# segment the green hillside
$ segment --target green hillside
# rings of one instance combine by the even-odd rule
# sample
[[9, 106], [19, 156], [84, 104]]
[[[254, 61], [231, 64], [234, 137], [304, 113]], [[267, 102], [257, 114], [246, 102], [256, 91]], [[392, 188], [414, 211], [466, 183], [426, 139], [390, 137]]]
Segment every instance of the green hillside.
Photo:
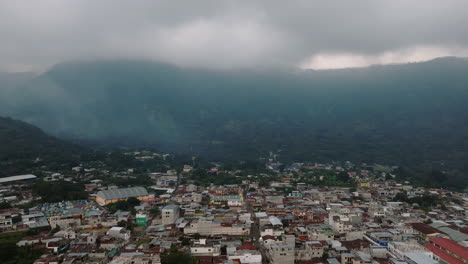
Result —
[[11, 118], [0, 117], [0, 168], [0, 176], [9, 176], [22, 173], [31, 173], [32, 169], [41, 165], [47, 163], [48, 167], [58, 166], [64, 163], [74, 162], [79, 156], [81, 148], [70, 143], [65, 142], [48, 135], [38, 128], [34, 126], [21, 121], [10, 119]]
[[18, 96], [7, 98], [10, 107], [2, 110], [5, 114], [34, 124], [56, 136], [130, 146], [149, 145], [171, 151], [198, 154], [211, 158], [254, 158], [272, 151], [281, 150], [282, 159], [299, 161], [306, 160], [322, 161], [344, 160], [404, 165], [425, 164], [430, 167], [453, 168], [464, 171], [468, 157], [468, 60], [455, 58], [444, 58], [422, 63], [371, 67], [367, 68], [323, 71], [212, 71], [185, 69], [147, 61], [109, 61], [77, 62], [60, 64], [17, 89]]

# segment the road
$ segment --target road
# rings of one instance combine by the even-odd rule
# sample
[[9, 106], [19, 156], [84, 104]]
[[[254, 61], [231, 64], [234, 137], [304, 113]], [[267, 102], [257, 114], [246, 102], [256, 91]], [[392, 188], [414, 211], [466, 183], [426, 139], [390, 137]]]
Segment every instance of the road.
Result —
[[270, 263], [262, 243], [259, 241], [260, 235], [260, 230], [255, 218], [255, 213], [250, 203], [251, 202], [246, 202], [247, 207], [247, 211], [251, 214], [251, 219], [253, 222], [251, 226], [250, 236], [253, 243], [260, 252], [262, 255], [262, 264], [266, 264]]

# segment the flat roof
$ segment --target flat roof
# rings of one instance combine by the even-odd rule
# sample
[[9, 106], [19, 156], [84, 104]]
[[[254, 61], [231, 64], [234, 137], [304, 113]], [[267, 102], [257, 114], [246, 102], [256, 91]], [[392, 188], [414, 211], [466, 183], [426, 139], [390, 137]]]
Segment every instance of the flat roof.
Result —
[[22, 175], [12, 176], [8, 177], [0, 178], [0, 183], [10, 182], [15, 181], [24, 180], [33, 179], [37, 178], [37, 176], [30, 174], [25, 174], [27, 175]]

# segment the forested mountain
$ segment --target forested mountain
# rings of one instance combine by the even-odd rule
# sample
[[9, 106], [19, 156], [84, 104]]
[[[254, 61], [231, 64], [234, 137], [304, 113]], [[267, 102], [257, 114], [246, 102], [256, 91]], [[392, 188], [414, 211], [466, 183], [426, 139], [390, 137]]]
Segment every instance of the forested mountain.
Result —
[[11, 119], [11, 118], [0, 117], [0, 176], [10, 176], [16, 174], [30, 172], [34, 168], [46, 162], [50, 168], [55, 164], [59, 165], [62, 163], [72, 162], [77, 160], [83, 148], [58, 139], [48, 135], [38, 128], [34, 126], [21, 121]]
[[216, 71], [185, 69], [148, 61], [108, 61], [76, 62], [60, 64], [15, 89], [16, 95], [0, 96], [0, 113], [35, 124], [53, 135], [81, 140], [92, 140], [120, 145], [149, 145], [172, 151], [199, 154], [214, 158], [242, 158], [255, 157], [280, 149], [283, 159], [320, 161], [341, 160], [406, 165], [426, 163], [464, 169], [468, 158], [468, 60], [456, 58], [443, 58], [427, 62], [353, 69], [321, 71]]

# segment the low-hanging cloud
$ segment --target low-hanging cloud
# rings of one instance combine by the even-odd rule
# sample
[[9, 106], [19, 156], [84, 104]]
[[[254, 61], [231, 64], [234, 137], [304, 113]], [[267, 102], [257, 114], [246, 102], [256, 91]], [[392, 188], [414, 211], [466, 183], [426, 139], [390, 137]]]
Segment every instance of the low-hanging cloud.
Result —
[[308, 1], [304, 0], [282, 1], [221, 1], [211, 0], [189, 1], [156, 1], [91, 0], [71, 1], [52, 0], [36, 1], [6, 0], [0, 2], [0, 71], [44, 70], [54, 64], [68, 60], [96, 58], [121, 58], [152, 59], [185, 67], [214, 68], [218, 69], [272, 67], [333, 68], [364, 66], [371, 64], [406, 62], [408, 57], [419, 61], [441, 56], [465, 56], [468, 45], [468, 18], [466, 14], [468, 2], [464, 0], [422, 0], [406, 1], [402, 0], [386, 1], [361, 0], [353, 1]]
[[419, 46], [418, 46], [396, 50], [385, 51], [385, 52], [373, 55], [353, 53], [321, 53], [313, 56], [304, 61], [299, 68], [306, 69], [322, 70], [331, 69], [339, 69], [348, 68], [365, 67], [373, 65], [410, 63], [426, 61], [441, 57], [451, 56], [468, 57], [468, 48], [460, 47]]

